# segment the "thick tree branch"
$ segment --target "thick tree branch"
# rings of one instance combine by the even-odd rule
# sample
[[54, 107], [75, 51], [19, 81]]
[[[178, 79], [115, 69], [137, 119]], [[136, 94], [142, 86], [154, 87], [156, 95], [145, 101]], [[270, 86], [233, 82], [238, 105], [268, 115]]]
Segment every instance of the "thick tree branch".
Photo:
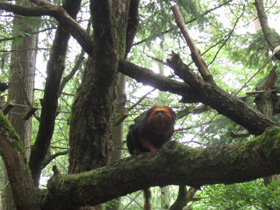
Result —
[[280, 127], [274, 127], [258, 137], [243, 144], [222, 146], [218, 147], [198, 148], [191, 148], [173, 141], [166, 144], [163, 147], [157, 154], [146, 153], [124, 159], [105, 167], [76, 175], [59, 175], [55, 176], [49, 181], [48, 186], [49, 193], [45, 205], [45, 209], [52, 209], [54, 203], [63, 209], [73, 209], [83, 205], [94, 205], [105, 202], [123, 195], [153, 186], [178, 185], [188, 185], [197, 188], [203, 185], [224, 183], [228, 184], [253, 180], [262, 177], [274, 174], [280, 173], [280, 141], [279, 137]]
[[29, 8], [23, 7], [8, 3], [0, 3], [0, 9], [5, 11], [24, 16], [43, 16], [45, 15], [53, 17], [67, 30], [71, 33], [71, 34], [78, 42], [87, 53], [91, 55], [93, 47], [93, 42], [91, 38], [87, 32], [76, 22], [74, 18], [72, 18], [70, 14], [64, 9], [49, 3], [44, 4], [45, 1], [41, 1], [37, 2], [40, 6], [33, 8]]
[[218, 87], [210, 84], [201, 79], [188, 68], [176, 54], [173, 54], [172, 58], [168, 62], [170, 66], [174, 69], [175, 73], [179, 75], [186, 83], [179, 82], [154, 73], [150, 69], [142, 68], [125, 60], [121, 59], [119, 62], [119, 71], [126, 75], [131, 77], [144, 84], [150, 85], [162, 91], [167, 91], [182, 96], [185, 103], [196, 102], [201, 102], [212, 107], [222, 114], [241, 125], [245, 128], [248, 129], [251, 134], [260, 134], [268, 127], [278, 124], [262, 114], [262, 113], [248, 106], [246, 103], [227, 93]]
[[185, 65], [177, 54], [173, 54], [171, 59], [168, 60], [169, 66], [173, 68], [174, 72], [187, 83], [194, 87], [197, 94], [197, 99], [201, 102], [205, 104], [210, 106], [215, 109], [220, 113], [226, 116], [237, 123], [241, 125], [245, 128], [252, 134], [258, 135], [264, 132], [265, 128], [275, 125], [279, 125], [268, 117], [264, 115], [260, 112], [250, 107], [243, 101], [227, 93], [215, 85], [207, 83], [200, 79]]
[[19, 137], [15, 132], [12, 127], [10, 123], [5, 117], [1, 110], [0, 115], [0, 153], [5, 164], [9, 179], [10, 183], [12, 187], [13, 196], [16, 198], [15, 201], [17, 209], [28, 210], [32, 209], [39, 210], [39, 203], [35, 194], [35, 190], [32, 179], [30, 175], [27, 163], [25, 157], [24, 152], [24, 148]]
[[155, 73], [151, 70], [144, 68], [138, 66], [124, 59], [120, 59], [119, 62], [119, 71], [124, 74], [128, 76], [137, 80], [137, 81], [147, 85], [150, 85], [162, 91], [166, 91], [177, 94], [187, 99], [187, 102], [191, 103], [192, 102], [198, 102], [195, 98], [196, 93], [191, 91], [193, 90], [188, 85], [181, 82], [176, 81]]

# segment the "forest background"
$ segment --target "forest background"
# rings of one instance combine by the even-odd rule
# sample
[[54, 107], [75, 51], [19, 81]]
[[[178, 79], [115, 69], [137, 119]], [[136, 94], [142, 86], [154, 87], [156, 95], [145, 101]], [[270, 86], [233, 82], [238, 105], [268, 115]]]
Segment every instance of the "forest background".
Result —
[[[280, 209], [280, 198], [279, 175], [280, 170], [279, 129], [275, 127], [259, 137], [268, 127], [278, 125], [279, 117], [279, 69], [278, 65], [280, 40], [279, 14], [280, 1], [240, 1], [236, 0], [220, 1], [112, 0], [67, 0], [63, 1], [25, 0], [7, 1], [1, 0], [0, 9], [1, 108], [17, 134], [2, 115], [1, 120], [0, 152], [3, 159], [1, 166], [1, 209], [142, 209], [144, 202], [140, 192], [145, 187], [152, 187], [152, 209]], [[154, 104], [169, 105], [177, 112], [177, 120], [173, 140], [181, 144], [168, 143], [158, 154], [144, 154], [130, 159], [125, 143], [125, 138], [129, 125]], [[185, 24], [179, 19], [181, 12]]]

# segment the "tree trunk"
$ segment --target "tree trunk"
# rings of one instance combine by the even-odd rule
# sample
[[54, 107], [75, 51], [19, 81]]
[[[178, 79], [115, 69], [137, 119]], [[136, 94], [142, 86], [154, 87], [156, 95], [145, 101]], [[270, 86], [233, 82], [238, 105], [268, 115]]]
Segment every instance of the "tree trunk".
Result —
[[25, 151], [21, 140], [15, 131], [10, 123], [3, 114], [1, 111], [0, 116], [0, 120], [1, 124], [0, 129], [0, 154], [5, 164], [7, 172], [11, 186], [13, 194], [15, 198], [15, 208], [22, 210], [40, 210], [38, 201], [39, 197], [35, 195], [35, 190], [26, 159], [25, 155]]
[[[18, 105], [13, 108], [12, 113], [8, 115], [8, 118], [23, 142], [25, 148], [26, 156], [27, 160], [30, 155], [30, 149], [32, 129], [32, 117], [27, 120], [23, 120], [22, 115], [33, 102], [33, 94], [35, 74], [36, 53], [37, 41], [37, 34], [32, 34], [38, 31], [40, 18], [31, 18], [15, 15], [13, 22], [13, 37], [25, 36], [26, 37], [21, 38], [19, 43], [12, 44], [12, 50], [10, 68], [10, 74], [8, 94], [8, 100], [14, 100]], [[4, 170], [3, 175], [2, 186], [7, 186], [3, 192], [2, 197], [2, 209], [10, 210], [15, 208], [10, 186], [7, 179], [6, 173]], [[26, 0], [21, 1], [17, 0], [16, 5], [27, 5], [31, 6], [30, 2]]]
[[[257, 109], [266, 115], [266, 116], [271, 117], [275, 114], [275, 110], [277, 110], [276, 103], [274, 103], [278, 101], [278, 97], [276, 93], [274, 92], [265, 92], [259, 95], [258, 95], [254, 101], [256, 103]], [[277, 78], [275, 70], [276, 70], [276, 67], [271, 70], [269, 75], [264, 86], [261, 88], [259, 89], [264, 90], [268, 90], [266, 91], [273, 89], [277, 80], [276, 78]], [[280, 179], [278, 175], [272, 175], [270, 176], [264, 177], [264, 185], [266, 186], [272, 182], [277, 180], [280, 181]]]
[[118, 59], [125, 57], [126, 41], [126, 31], [128, 18], [129, 4], [124, 0], [114, 1], [104, 0], [92, 1], [91, 2], [91, 12], [93, 17], [94, 39], [94, 51], [88, 61], [84, 72], [82, 84], [78, 91], [78, 96], [73, 105], [73, 114], [70, 127], [70, 160], [69, 173], [76, 173], [91, 170], [91, 169], [104, 166], [108, 163], [110, 153], [112, 149], [112, 141], [111, 125], [112, 113], [114, 109], [114, 101], [116, 98], [116, 93], [118, 70]]
[[[42, 102], [42, 106], [40, 124], [38, 133], [34, 144], [31, 151], [31, 155], [29, 165], [32, 175], [34, 181], [36, 185], [39, 185], [39, 181], [43, 163], [49, 149], [55, 126], [56, 113], [57, 109], [58, 99], [58, 93], [60, 89], [61, 78], [64, 71], [65, 65], [65, 60], [68, 47], [68, 42], [70, 38], [70, 33], [60, 24], [59, 24], [56, 31], [55, 38], [52, 45], [50, 56], [47, 66], [47, 75], [45, 88], [44, 95]], [[76, 19], [76, 16], [80, 9], [81, 0], [64, 0], [63, 7], [69, 14], [73, 19]]]
[[[117, 161], [121, 159], [122, 155], [123, 139], [123, 123], [119, 123], [121, 124], [114, 125], [112, 131], [113, 150], [111, 153], [109, 162], [112, 163]], [[124, 75], [120, 75], [118, 84], [117, 89], [117, 98], [115, 114], [114, 119], [118, 118], [119, 116], [123, 114], [124, 111], [126, 98], [125, 93], [125, 77]], [[116, 198], [118, 199], [113, 200], [113, 202], [109, 202], [106, 206], [106, 210], [120, 210], [120, 202], [121, 198]], [[113, 120], [114, 124], [117, 121]]]
[[[83, 77], [82, 84], [78, 91], [78, 96], [75, 101], [72, 108], [72, 118], [70, 126], [70, 144], [69, 173], [76, 173], [86, 171], [104, 166], [108, 164], [112, 147], [112, 114], [115, 108], [115, 101], [117, 97], [118, 69], [118, 64], [119, 58], [124, 58], [126, 51], [126, 35], [127, 31], [130, 1], [124, 0], [113, 1], [107, 0], [99, 0], [95, 1], [91, 0], [90, 5], [91, 10], [94, 34], [94, 49], [91, 57], [89, 57]], [[93, 208], [100, 209], [100, 206]]]

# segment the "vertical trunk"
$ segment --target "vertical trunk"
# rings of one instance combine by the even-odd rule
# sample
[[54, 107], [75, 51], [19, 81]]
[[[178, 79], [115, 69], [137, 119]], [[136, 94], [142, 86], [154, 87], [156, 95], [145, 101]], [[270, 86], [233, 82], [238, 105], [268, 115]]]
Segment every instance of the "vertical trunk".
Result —
[[5, 165], [11, 186], [14, 197], [16, 198], [15, 203], [15, 208], [22, 210], [40, 210], [39, 205], [38, 198], [35, 194], [35, 188], [33, 184], [33, 181], [30, 175], [28, 165], [25, 158], [24, 149], [21, 141], [19, 137], [15, 132], [10, 123], [4, 116], [2, 112], [0, 114], [1, 127], [0, 144], [0, 154], [5, 164]]
[[118, 62], [119, 58], [123, 58], [125, 54], [126, 38], [126, 32], [128, 16], [129, 0], [120, 0], [116, 1], [106, 0], [91, 0], [91, 11], [93, 19], [94, 37], [95, 44], [93, 54], [89, 59], [86, 68], [84, 72], [82, 84], [78, 91], [78, 96], [73, 105], [73, 114], [70, 129], [70, 160], [69, 173], [76, 173], [90, 170], [94, 168], [101, 167], [107, 164], [109, 159], [109, 155], [112, 149], [111, 119], [114, 108], [114, 102], [116, 98], [116, 89], [118, 73]]
[[[267, 116], [272, 117], [275, 113], [275, 109], [276, 111], [277, 107], [275, 107], [278, 96], [277, 95], [275, 92], [265, 92], [256, 97], [255, 102], [258, 110], [265, 114]], [[259, 89], [264, 90], [270, 90], [274, 88], [276, 80], [276, 71], [275, 73], [276, 68], [273, 68], [270, 73], [266, 81], [264, 86], [261, 88]], [[280, 179], [278, 175], [271, 175], [273, 176], [264, 177], [264, 181], [265, 187], [273, 181], [277, 180], [279, 181]]]
[[[47, 75], [45, 88], [44, 95], [42, 102], [41, 118], [40, 123], [39, 130], [37, 135], [36, 140], [32, 148], [31, 153], [29, 165], [35, 185], [39, 185], [39, 181], [42, 168], [43, 162], [48, 151], [50, 146], [55, 124], [56, 113], [58, 101], [58, 94], [60, 86], [61, 78], [64, 71], [65, 65], [65, 60], [68, 46], [68, 42], [70, 38], [70, 33], [67, 31], [59, 24], [56, 32], [54, 41], [51, 49], [50, 56], [47, 66]], [[63, 8], [68, 12], [73, 19], [76, 19], [76, 16], [80, 9], [81, 0], [64, 0], [63, 4]]]
[[[92, 55], [89, 59], [83, 77], [82, 84], [78, 91], [77, 97], [72, 108], [72, 118], [70, 126], [70, 144], [69, 173], [76, 173], [104, 166], [109, 162], [110, 154], [112, 150], [112, 138], [111, 123], [112, 117], [115, 107], [115, 100], [117, 96], [118, 70], [118, 60], [125, 57], [126, 47], [126, 36], [128, 21], [128, 16], [130, 0], [90, 0], [90, 7], [91, 10], [94, 34], [94, 49]], [[92, 209], [101, 209], [100, 205]]]
[[[123, 123], [120, 124], [113, 127], [112, 132], [113, 150], [110, 157], [110, 163], [120, 160], [122, 156], [122, 151], [121, 149], [123, 145]], [[117, 88], [117, 94], [116, 109], [114, 117], [118, 117], [118, 116], [123, 114], [125, 105], [126, 98], [125, 93], [125, 76], [121, 75], [119, 79], [119, 80]], [[106, 210], [120, 210], [120, 198], [118, 198], [106, 206]], [[115, 122], [114, 119], [113, 122]]]
[[[109, 162], [110, 154], [112, 150], [112, 120], [115, 109], [115, 101], [117, 97], [117, 87], [119, 74], [118, 71], [118, 65], [119, 59], [124, 58], [127, 54], [130, 48], [126, 44], [131, 44], [137, 28], [138, 9], [139, 1], [121, 0], [90, 0], [91, 15], [93, 24], [94, 37], [94, 47], [91, 56], [88, 60], [84, 73], [81, 86], [78, 90], [76, 99], [72, 108], [72, 117], [70, 125], [70, 132], [69, 173], [76, 173], [104, 166]], [[98, 210], [101, 207], [93, 207]]]
[[[8, 96], [8, 100], [15, 100], [16, 104], [21, 104], [14, 107], [12, 111], [15, 113], [9, 114], [8, 118], [23, 142], [25, 148], [27, 160], [29, 158], [30, 152], [31, 137], [32, 125], [32, 118], [25, 120], [22, 119], [22, 114], [27, 110], [27, 106], [31, 105], [33, 102], [33, 94], [35, 74], [36, 49], [37, 43], [37, 34], [31, 34], [38, 31], [40, 18], [29, 18], [15, 15], [13, 22], [13, 36], [15, 37], [23, 35], [26, 33], [29, 35], [21, 39], [20, 43], [14, 44], [12, 45], [12, 49], [10, 69], [10, 74]], [[2, 197], [2, 209], [5, 210], [5, 209], [10, 210], [15, 208], [15, 206], [9, 183], [3, 192]], [[30, 2], [26, 0], [21, 1], [17, 0], [16, 3], [18, 5], [30, 5]], [[7, 179], [6, 172], [3, 172], [2, 186], [5, 186], [8, 180]]]
[[[28, 108], [24, 106], [30, 106], [33, 102], [33, 93], [35, 77], [36, 52], [37, 42], [37, 34], [32, 34], [37, 32], [40, 24], [40, 19], [36, 18], [29, 18], [16, 15], [13, 21], [13, 36], [16, 37], [25, 33], [31, 34], [25, 37], [21, 39], [20, 43], [14, 44], [12, 45], [12, 49], [10, 69], [10, 83], [9, 87], [8, 96], [9, 100], [15, 100], [16, 104], [19, 104], [19, 106], [15, 106], [12, 111], [17, 114], [9, 114], [8, 118], [12, 124], [18, 134], [23, 141], [26, 151], [26, 156], [29, 157], [30, 153], [31, 134], [32, 126], [32, 117], [28, 120], [23, 120], [20, 114], [24, 113]], [[15, 2], [19, 5], [26, 5], [30, 4], [28, 0], [19, 0]]]

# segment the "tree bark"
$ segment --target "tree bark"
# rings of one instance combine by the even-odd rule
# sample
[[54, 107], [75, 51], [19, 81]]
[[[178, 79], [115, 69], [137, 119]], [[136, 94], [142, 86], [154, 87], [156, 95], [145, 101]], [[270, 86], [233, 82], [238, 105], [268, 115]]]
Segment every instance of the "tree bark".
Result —
[[[39, 130], [34, 144], [32, 148], [29, 166], [30, 167], [35, 184], [38, 185], [43, 164], [45, 158], [49, 148], [51, 141], [54, 129], [57, 108], [58, 98], [58, 94], [60, 86], [61, 79], [65, 66], [65, 59], [68, 46], [68, 42], [70, 38], [70, 33], [64, 29], [62, 25], [58, 25], [58, 26], [47, 66], [47, 75], [44, 96], [42, 102], [41, 118], [40, 123]], [[80, 8], [81, 0], [65, 0], [63, 6], [65, 9], [75, 19], [78, 12]]]
[[25, 151], [21, 141], [19, 137], [16, 133], [12, 127], [10, 123], [5, 117], [1, 111], [0, 116], [0, 153], [4, 161], [9, 179], [14, 197], [16, 198], [15, 203], [16, 209], [27, 210], [40, 210], [39, 205], [38, 198], [35, 193], [35, 188], [33, 184], [33, 181], [29, 172], [27, 161], [25, 157]]
[[[121, 124], [115, 125], [113, 126], [112, 133], [113, 149], [110, 155], [110, 158], [109, 162], [112, 163], [117, 161], [121, 159], [122, 157], [123, 137], [123, 123], [119, 123]], [[115, 112], [113, 121], [114, 123], [116, 118], [123, 114], [125, 106], [126, 99], [125, 92], [125, 76], [121, 74], [118, 80], [117, 93], [117, 99]], [[120, 210], [120, 202], [121, 198], [118, 198], [106, 205], [106, 210]]]
[[[77, 93], [77, 97], [72, 108], [72, 117], [70, 127], [70, 136], [69, 173], [76, 173], [88, 171], [94, 168], [99, 168], [108, 164], [112, 147], [112, 119], [115, 106], [115, 102], [117, 95], [118, 71], [118, 60], [126, 56], [127, 31], [130, 6], [130, 0], [119, 0], [115, 1], [107, 0], [99, 0], [95, 1], [91, 0], [90, 5], [94, 34], [93, 38], [94, 42], [94, 48], [88, 60], [84, 73], [81, 86]], [[97, 205], [94, 209], [100, 209]]]
[[[277, 108], [275, 107], [276, 103], [275, 102], [279, 100], [277, 94], [274, 92], [264, 92], [256, 97], [254, 101], [256, 103], [257, 109], [266, 115], [270, 117], [272, 117], [275, 113], [276, 115], [275, 111]], [[275, 70], [276, 70], [276, 67], [273, 67], [273, 68], [268, 76], [264, 86], [258, 89], [269, 91], [267, 90], [272, 90], [276, 85], [277, 78]], [[275, 174], [270, 176], [264, 177], [264, 185], [266, 186], [272, 182], [270, 181], [280, 181], [280, 180], [279, 176]], [[272, 210], [272, 208], [268, 206], [269, 210]], [[277, 208], [278, 210], [280, 209], [278, 208]]]
[[[29, 159], [31, 142], [32, 126], [32, 117], [24, 121], [22, 116], [33, 102], [33, 93], [35, 77], [35, 72], [37, 40], [37, 33], [40, 22], [40, 18], [32, 18], [15, 15], [13, 22], [13, 37], [21, 37], [19, 43], [11, 45], [12, 52], [11, 56], [9, 85], [8, 94], [8, 100], [14, 100], [17, 105], [13, 109], [14, 114], [9, 114], [8, 118], [14, 128], [19, 135], [25, 148], [26, 154], [26, 158]], [[6, 175], [6, 171], [3, 171], [2, 185], [4, 190], [2, 192], [2, 210], [11, 210], [15, 208], [12, 192]], [[30, 2], [26, 0], [22, 1], [17, 0], [15, 5], [27, 5], [31, 7]], [[30, 34], [26, 36], [25, 34]]]
[[262, 177], [273, 174], [280, 173], [280, 140], [279, 138], [280, 128], [274, 127], [263, 134], [243, 144], [222, 146], [218, 147], [198, 148], [193, 148], [187, 147], [174, 141], [166, 143], [156, 154], [146, 153], [136, 156], [123, 159], [106, 167], [104, 167], [84, 173], [54, 176], [48, 184], [49, 194], [45, 201], [45, 209], [52, 209], [50, 205], [54, 203], [63, 209], [74, 209], [80, 205], [96, 205], [127, 194], [139, 190], [148, 188], [152, 186], [179, 185], [187, 185], [196, 188], [203, 185], [224, 183], [228, 184], [253, 180]]
[[69, 173], [76, 173], [90, 170], [94, 168], [101, 167], [107, 164], [109, 159], [109, 155], [112, 149], [112, 141], [111, 125], [112, 115], [114, 108], [114, 101], [116, 98], [116, 89], [118, 73], [118, 58], [124, 58], [126, 50], [126, 37], [128, 21], [129, 7], [130, 1], [125, 0], [111, 1], [108, 0], [104, 1], [91, 1], [91, 9], [94, 33], [94, 48], [92, 55], [89, 59], [83, 77], [82, 84], [78, 91], [78, 96], [75, 101], [72, 109], [73, 114], [70, 129], [70, 159]]
[[125, 60], [121, 59], [119, 62], [119, 70], [124, 74], [131, 77], [144, 84], [148, 84], [162, 91], [167, 91], [182, 96], [182, 101], [188, 103], [201, 102], [212, 107], [222, 114], [244, 127], [252, 134], [262, 134], [266, 128], [279, 124], [260, 112], [248, 106], [246, 103], [227, 93], [215, 85], [210, 84], [197, 78], [200, 78], [191, 71], [181, 60], [178, 55], [174, 54], [173, 55], [169, 62], [176, 74], [180, 74], [181, 79], [188, 79], [184, 82], [179, 82], [159, 75], [148, 69], [140, 67]]

